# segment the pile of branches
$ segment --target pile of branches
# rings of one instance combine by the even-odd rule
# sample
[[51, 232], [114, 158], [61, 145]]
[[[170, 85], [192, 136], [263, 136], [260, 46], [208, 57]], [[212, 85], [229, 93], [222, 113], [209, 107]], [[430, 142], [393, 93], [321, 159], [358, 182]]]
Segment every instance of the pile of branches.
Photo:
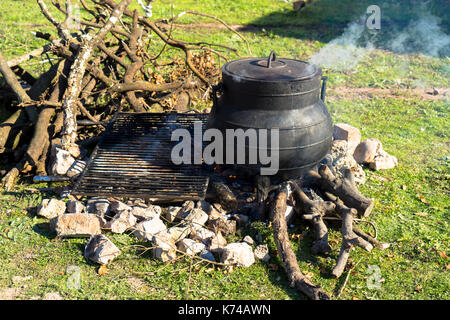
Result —
[[[86, 146], [95, 141], [117, 111], [149, 112], [155, 104], [166, 109], [174, 108], [174, 99], [189, 101], [208, 100], [211, 87], [218, 80], [219, 72], [214, 58], [227, 60], [225, 53], [238, 52], [234, 48], [200, 41], [191, 42], [174, 39], [172, 35], [174, 21], [185, 13], [205, 16], [226, 24], [218, 18], [193, 11], [187, 11], [170, 19], [155, 21], [127, 8], [133, 0], [94, 0], [90, 6], [83, 0], [78, 1], [90, 18], [77, 17], [73, 13], [73, 6], [70, 0], [66, 0], [63, 6], [58, 0], [51, 3], [66, 16], [64, 21], [58, 21], [51, 13], [43, 0], [36, 0], [43, 15], [56, 29], [58, 36], [36, 31], [34, 36], [46, 40], [49, 44], [7, 62], [0, 52], [0, 71], [5, 81], [0, 89], [2, 99], [10, 99], [11, 116], [0, 125], [0, 153], [14, 159], [14, 166], [3, 176], [2, 185], [8, 190], [12, 188], [19, 175], [29, 172], [44, 176], [52, 148], [56, 143], [75, 157], [80, 157], [80, 146]], [[53, 61], [48, 70], [36, 78], [20, 66], [31, 59], [41, 57]], [[70, 30], [73, 25], [79, 25], [78, 31]], [[241, 36], [230, 27], [232, 31]]]
[[[289, 195], [292, 194], [296, 210], [303, 220], [310, 222], [314, 231], [315, 239], [312, 244], [311, 250], [312, 254], [329, 254], [333, 251], [328, 242], [328, 225], [337, 227], [341, 231], [342, 239], [340, 251], [335, 265], [331, 271], [331, 276], [338, 279], [349, 266], [348, 262], [351, 250], [356, 246], [370, 253], [374, 247], [382, 251], [390, 245], [376, 240], [376, 228], [374, 237], [355, 225], [356, 221], [368, 221], [359, 219], [369, 216], [374, 206], [374, 200], [364, 196], [358, 191], [351, 169], [346, 169], [343, 178], [337, 176], [332, 167], [322, 164], [317, 171], [311, 170], [299, 182], [293, 181], [287, 181], [278, 186], [274, 203], [270, 212], [275, 240], [280, 258], [291, 285], [311, 299], [318, 300], [328, 300], [330, 296], [302, 273], [297, 262], [296, 256], [291, 246], [285, 216]], [[349, 270], [343, 284], [335, 295], [339, 297], [352, 270]]]

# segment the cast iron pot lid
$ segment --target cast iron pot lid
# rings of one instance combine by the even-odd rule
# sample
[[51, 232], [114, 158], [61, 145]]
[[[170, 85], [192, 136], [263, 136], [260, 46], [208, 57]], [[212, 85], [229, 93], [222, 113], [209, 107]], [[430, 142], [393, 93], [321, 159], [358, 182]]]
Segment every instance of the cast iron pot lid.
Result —
[[234, 78], [234, 80], [239, 81], [239, 79], [252, 81], [271, 82], [300, 81], [310, 79], [317, 75], [320, 69], [315, 65], [299, 60], [282, 58], [277, 60], [274, 50], [269, 54], [269, 58], [247, 58], [229, 62], [222, 67], [222, 72]]

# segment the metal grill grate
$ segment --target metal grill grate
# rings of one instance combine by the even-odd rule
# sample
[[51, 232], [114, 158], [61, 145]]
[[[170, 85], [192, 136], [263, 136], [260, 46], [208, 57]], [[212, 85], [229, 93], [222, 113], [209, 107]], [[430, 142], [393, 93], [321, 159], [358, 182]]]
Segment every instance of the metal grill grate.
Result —
[[193, 134], [194, 121], [201, 121], [204, 127], [208, 114], [149, 113], [119, 113], [113, 123], [108, 127], [102, 140], [93, 152], [86, 168], [76, 183], [72, 192], [76, 195], [94, 196], [137, 197], [160, 201], [195, 200], [204, 199], [209, 179], [201, 165], [174, 165], [170, 158], [172, 147], [177, 143], [170, 140], [172, 131], [178, 128], [185, 128]]

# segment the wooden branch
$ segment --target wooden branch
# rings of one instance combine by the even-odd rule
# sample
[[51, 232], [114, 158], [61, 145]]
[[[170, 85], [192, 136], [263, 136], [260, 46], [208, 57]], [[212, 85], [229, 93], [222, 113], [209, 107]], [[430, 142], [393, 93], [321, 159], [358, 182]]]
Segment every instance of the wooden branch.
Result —
[[139, 91], [160, 92], [178, 89], [184, 86], [182, 82], [178, 82], [159, 84], [155, 84], [150, 82], [142, 81], [137, 81], [133, 83], [123, 84], [118, 84], [108, 89], [112, 92], [116, 92]]
[[314, 227], [316, 240], [314, 241], [311, 252], [315, 254], [322, 253], [326, 254], [331, 252], [331, 248], [328, 243], [328, 229], [323, 220], [322, 217], [335, 211], [335, 204], [329, 201], [311, 201], [308, 197], [294, 181], [291, 181], [294, 191], [294, 196], [296, 200], [296, 206], [298, 211], [303, 213], [303, 219], [311, 221]]
[[68, 83], [68, 89], [64, 98], [63, 111], [64, 109], [64, 121], [62, 141], [62, 147], [72, 153], [77, 154], [79, 151], [75, 142], [77, 138], [77, 129], [75, 109], [81, 89], [81, 85], [82, 79], [85, 73], [88, 62], [96, 47], [104, 38], [121, 16], [126, 7], [130, 4], [131, 0], [122, 0], [117, 6], [114, 1], [114, 9], [108, 20], [93, 39], [89, 39], [89, 36], [85, 36], [83, 43], [81, 44], [79, 52], [73, 64]]
[[51, 50], [51, 45], [45, 45], [45, 46], [33, 50], [21, 56], [12, 59], [7, 62], [7, 65], [12, 68], [13, 67], [21, 64], [35, 57], [38, 57], [47, 52]]
[[289, 280], [291, 286], [294, 287], [309, 298], [315, 300], [329, 300], [330, 298], [319, 286], [315, 285], [304, 275], [302, 273], [298, 265], [296, 257], [291, 246], [287, 230], [287, 226], [284, 214], [286, 210], [287, 192], [286, 185], [283, 185], [275, 198], [275, 205], [271, 213], [272, 224], [275, 240], [280, 258]]
[[[152, 21], [144, 17], [140, 16], [138, 18], [139, 22], [146, 26], [156, 33], [157, 36], [166, 43], [171, 46], [183, 50], [185, 54], [186, 63], [188, 66], [197, 77], [208, 86], [212, 86], [211, 85], [208, 80], [197, 70], [192, 61], [192, 55], [190, 51], [184, 44], [166, 36], [156, 24]], [[106, 4], [111, 7], [114, 7], [115, 3], [114, 0], [103, 0], [102, 2]], [[130, 17], [134, 16], [133, 15], [132, 11], [127, 9], [128, 10], [124, 10], [124, 14]]]
[[68, 41], [73, 40], [73, 39], [66, 27], [68, 26], [64, 25], [58, 21], [52, 16], [47, 7], [44, 1], [45, 0], [36, 0], [38, 4], [40, 7], [41, 11], [46, 18], [51, 23], [57, 28], [58, 34], [63, 40]]
[[13, 127], [19, 124], [24, 122], [26, 117], [24, 109], [21, 108], [14, 113], [6, 120], [2, 123], [0, 125], [0, 150], [3, 150], [8, 142], [12, 137], [14, 133], [11, 131]]
[[1, 52], [0, 53], [0, 71], [5, 81], [11, 88], [16, 94], [18, 98], [20, 103], [25, 102], [25, 103], [31, 101], [30, 97], [28, 95], [17, 80], [15, 75], [11, 69], [8, 65], [7, 61], [6, 61]]
[[[44, 150], [46, 143], [49, 139], [49, 134], [48, 130], [51, 118], [55, 111], [55, 107], [47, 106], [40, 112], [33, 136], [26, 153], [28, 158], [28, 162], [33, 166], [37, 166], [42, 154], [48, 150]], [[70, 61], [66, 61], [59, 63], [59, 66], [55, 82], [56, 84], [49, 98], [49, 104], [58, 102], [66, 89], [67, 85], [66, 77], [70, 69]]]
[[337, 278], [340, 277], [344, 270], [351, 250], [353, 246], [357, 245], [369, 252], [374, 248], [370, 243], [358, 236], [353, 232], [353, 217], [356, 216], [357, 212], [354, 208], [349, 208], [342, 203], [337, 203], [336, 208], [337, 212], [341, 215], [342, 219], [342, 244], [338, 259], [336, 265], [332, 271], [332, 275]]
[[[138, 28], [138, 13], [136, 9], [133, 15], [133, 20], [132, 31], [130, 35], [129, 42], [129, 46], [123, 43], [124, 48], [126, 51], [132, 62], [129, 66], [126, 67], [126, 71], [124, 77], [124, 83], [127, 84], [133, 83], [137, 72], [142, 68], [143, 64], [142, 60], [138, 57], [137, 53], [138, 47], [138, 38], [142, 35], [142, 30]], [[145, 112], [145, 109], [141, 100], [138, 99], [133, 91], [127, 91], [126, 94], [127, 99], [130, 104], [136, 112]]]
[[345, 205], [351, 208], [355, 208], [360, 216], [369, 216], [374, 206], [374, 200], [364, 197], [354, 185], [351, 171], [348, 168], [344, 173], [344, 177], [343, 179], [335, 177], [330, 170], [327, 165], [324, 164], [319, 167], [319, 174], [313, 171], [309, 171], [305, 178], [305, 183], [308, 187], [317, 188], [323, 193], [329, 193], [334, 195], [343, 201]]
[[206, 17], [217, 21], [226, 27], [226, 28], [234, 33], [240, 37], [244, 42], [246, 44], [249, 55], [253, 55], [251, 51], [249, 43], [245, 37], [237, 31], [235, 30], [228, 24], [223, 20], [217, 17], [212, 15], [190, 10], [187, 10], [182, 12], [170, 20], [171, 22], [186, 14], [190, 14], [195, 15]]
[[11, 69], [14, 73], [17, 76], [23, 81], [32, 86], [36, 81], [36, 79], [28, 72], [19, 66], [18, 65], [11, 68]]

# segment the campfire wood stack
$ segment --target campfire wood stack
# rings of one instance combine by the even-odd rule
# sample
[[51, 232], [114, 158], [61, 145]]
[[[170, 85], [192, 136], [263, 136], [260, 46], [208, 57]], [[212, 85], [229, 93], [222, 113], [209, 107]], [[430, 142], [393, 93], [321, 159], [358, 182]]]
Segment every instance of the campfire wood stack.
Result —
[[[65, 17], [64, 21], [58, 21], [48, 8], [45, 0], [35, 0], [45, 18], [56, 28], [57, 36], [41, 32], [33, 32], [36, 37], [48, 41], [47, 45], [8, 61], [0, 52], [0, 70], [5, 83], [1, 90], [5, 105], [10, 105], [11, 116], [0, 125], [0, 154], [8, 156], [15, 163], [2, 180], [2, 185], [9, 191], [19, 176], [27, 173], [48, 174], [48, 159], [53, 148], [58, 144], [76, 158], [83, 157], [79, 149], [97, 141], [97, 137], [118, 110], [139, 112], [176, 108], [187, 111], [189, 103], [209, 100], [208, 93], [219, 75], [218, 68], [227, 59], [226, 53], [237, 52], [234, 48], [218, 44], [177, 40], [172, 36], [174, 20], [182, 16], [155, 21], [127, 8], [132, 0], [100, 0], [88, 5], [84, 0], [78, 2], [86, 16], [80, 17], [74, 13], [74, 2], [55, 0], [51, 2]], [[26, 71], [26, 62], [33, 58], [50, 61], [48, 70], [36, 78]], [[186, 14], [197, 15], [202, 14], [189, 10]], [[246, 41], [241, 35], [230, 27], [230, 29]], [[172, 48], [176, 50], [167, 53]]]

